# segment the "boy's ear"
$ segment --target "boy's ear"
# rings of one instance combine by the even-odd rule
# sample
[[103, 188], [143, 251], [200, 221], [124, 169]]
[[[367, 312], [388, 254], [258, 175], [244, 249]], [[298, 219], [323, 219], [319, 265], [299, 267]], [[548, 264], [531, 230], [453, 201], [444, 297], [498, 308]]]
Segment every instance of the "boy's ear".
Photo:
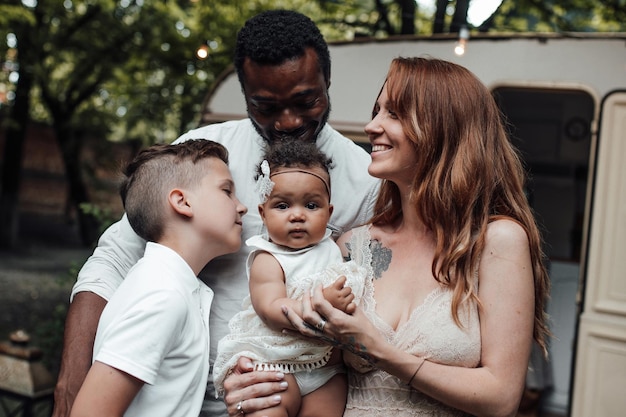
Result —
[[168, 196], [168, 202], [174, 211], [184, 216], [189, 217], [193, 217], [193, 211], [191, 206], [187, 198], [185, 191], [180, 189], [172, 189]]

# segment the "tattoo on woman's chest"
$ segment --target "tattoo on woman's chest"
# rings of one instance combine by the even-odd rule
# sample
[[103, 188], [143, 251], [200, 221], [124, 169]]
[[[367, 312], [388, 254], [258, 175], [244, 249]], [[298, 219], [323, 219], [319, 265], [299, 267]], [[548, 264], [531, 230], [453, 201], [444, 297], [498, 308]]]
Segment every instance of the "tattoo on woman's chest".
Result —
[[384, 247], [380, 241], [376, 240], [370, 240], [370, 248], [372, 255], [372, 269], [374, 274], [374, 278], [378, 279], [382, 277], [382, 273], [387, 270], [391, 262], [392, 254], [391, 249]]

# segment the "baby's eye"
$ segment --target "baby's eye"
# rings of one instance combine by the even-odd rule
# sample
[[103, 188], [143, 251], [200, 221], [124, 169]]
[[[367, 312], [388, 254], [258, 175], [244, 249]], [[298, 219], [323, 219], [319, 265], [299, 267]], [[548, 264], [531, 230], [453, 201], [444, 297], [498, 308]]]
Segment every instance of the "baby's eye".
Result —
[[284, 203], [277, 203], [274, 207], [280, 210], [285, 210], [289, 208], [288, 204], [283, 202]]
[[313, 210], [319, 208], [319, 206], [318, 204], [313, 202], [308, 202], [305, 207], [308, 209]]

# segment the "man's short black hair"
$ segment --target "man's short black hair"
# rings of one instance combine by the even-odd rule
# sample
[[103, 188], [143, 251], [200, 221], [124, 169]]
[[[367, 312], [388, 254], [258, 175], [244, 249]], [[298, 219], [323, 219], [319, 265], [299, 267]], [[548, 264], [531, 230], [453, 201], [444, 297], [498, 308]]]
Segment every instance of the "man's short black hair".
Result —
[[266, 65], [279, 65], [288, 60], [304, 56], [306, 48], [311, 48], [316, 52], [320, 68], [327, 83], [330, 79], [330, 57], [328, 46], [319, 29], [311, 19], [301, 13], [285, 10], [271, 10], [259, 14], [249, 19], [238, 33], [234, 59], [234, 63], [242, 89], [244, 78], [243, 67], [245, 59], [248, 58], [257, 64]]

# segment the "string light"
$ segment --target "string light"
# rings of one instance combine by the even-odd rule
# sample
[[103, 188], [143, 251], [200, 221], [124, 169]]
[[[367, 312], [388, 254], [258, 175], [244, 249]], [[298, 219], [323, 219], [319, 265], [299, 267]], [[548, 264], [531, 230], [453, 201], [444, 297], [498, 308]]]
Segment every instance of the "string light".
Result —
[[466, 48], [470, 35], [469, 30], [466, 25], [462, 25], [459, 31], [459, 36], [458, 40], [455, 45], [454, 51], [456, 55], [460, 56], [464, 55]]
[[209, 50], [208, 46], [203, 44], [196, 50], [196, 57], [202, 60], [206, 59], [209, 55]]

